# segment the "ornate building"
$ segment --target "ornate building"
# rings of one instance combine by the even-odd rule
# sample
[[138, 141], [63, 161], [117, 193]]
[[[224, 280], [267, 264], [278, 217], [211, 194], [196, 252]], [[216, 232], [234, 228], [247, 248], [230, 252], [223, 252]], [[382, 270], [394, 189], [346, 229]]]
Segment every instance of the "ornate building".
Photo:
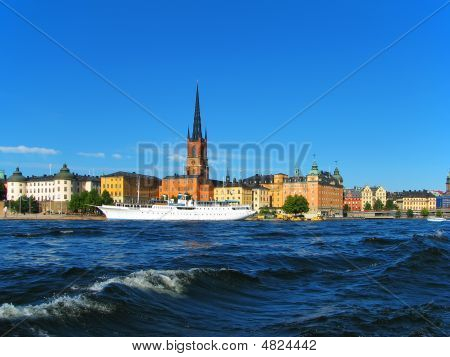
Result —
[[275, 208], [282, 208], [288, 196], [304, 196], [308, 201], [310, 210], [309, 213], [320, 214], [324, 216], [337, 216], [342, 215], [343, 207], [343, 179], [337, 167], [333, 174], [325, 171], [320, 171], [316, 162], [314, 162], [310, 171], [307, 176], [302, 176], [297, 169], [294, 176], [290, 177], [286, 174], [280, 173], [273, 175], [261, 175], [257, 174], [243, 180], [244, 184], [256, 187], [263, 187], [267, 189], [267, 202], [263, 205]]
[[163, 178], [159, 192], [160, 197], [174, 198], [181, 194], [189, 194], [195, 200], [204, 201], [213, 200], [214, 196], [214, 181], [209, 180], [209, 174], [207, 154], [207, 132], [203, 137], [201, 122], [198, 83], [197, 86], [192, 136], [188, 127], [187, 140], [187, 148], [186, 175], [180, 175], [177, 174]]
[[74, 193], [79, 193], [85, 191], [95, 190], [100, 192], [100, 181], [99, 177], [86, 175], [79, 175], [71, 172], [65, 163], [56, 175], [31, 176], [25, 177], [18, 167], [8, 179], [8, 185], [7, 200], [16, 200], [23, 196], [30, 197], [34, 197], [39, 203], [41, 211], [52, 211], [65, 212], [67, 209], [67, 203], [71, 198]]
[[338, 216], [342, 215], [343, 209], [343, 179], [337, 167], [333, 174], [326, 171], [320, 171], [316, 162], [313, 162], [312, 167], [308, 175], [304, 176], [297, 174], [284, 180], [283, 191], [283, 203], [288, 196], [300, 195], [305, 197], [309, 204], [310, 213], [316, 213], [325, 216]]
[[375, 186], [371, 187], [367, 185], [362, 189], [361, 194], [361, 209], [365, 211], [365, 205], [370, 204], [372, 210], [374, 206], [374, 205], [377, 200], [380, 200], [384, 206], [386, 205], [387, 197], [387, 191], [381, 186]]

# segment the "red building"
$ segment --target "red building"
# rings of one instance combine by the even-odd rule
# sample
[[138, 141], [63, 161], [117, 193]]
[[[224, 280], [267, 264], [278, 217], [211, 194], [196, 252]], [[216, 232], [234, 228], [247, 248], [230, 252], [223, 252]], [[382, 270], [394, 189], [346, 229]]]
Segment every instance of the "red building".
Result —
[[361, 189], [354, 187], [356, 188], [350, 189], [344, 189], [344, 199], [343, 203], [344, 207], [348, 205], [350, 211], [360, 211], [362, 210], [362, 206]]
[[192, 136], [188, 128], [187, 139], [187, 150], [186, 171], [186, 175], [174, 175], [163, 178], [160, 188], [160, 197], [166, 196], [168, 199], [179, 196], [178, 194], [190, 194], [194, 200], [203, 201], [213, 200], [214, 192], [214, 188], [213, 181], [209, 180], [209, 175], [207, 153], [207, 133], [202, 134], [200, 110], [198, 86], [197, 86], [194, 119]]

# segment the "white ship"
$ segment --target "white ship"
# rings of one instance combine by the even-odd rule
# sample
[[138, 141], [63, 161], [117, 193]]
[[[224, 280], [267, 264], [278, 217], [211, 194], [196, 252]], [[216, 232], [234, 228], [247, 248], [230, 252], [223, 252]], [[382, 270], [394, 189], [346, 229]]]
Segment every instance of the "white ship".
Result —
[[157, 203], [150, 205], [135, 205], [131, 204], [117, 205], [107, 205], [97, 206], [105, 215], [107, 219], [116, 220], [160, 220], [183, 221], [216, 221], [239, 220], [246, 218], [256, 213], [247, 205], [233, 205], [227, 202], [195, 202], [191, 200], [187, 200], [183, 195], [179, 195], [178, 202], [169, 201], [165, 203]]

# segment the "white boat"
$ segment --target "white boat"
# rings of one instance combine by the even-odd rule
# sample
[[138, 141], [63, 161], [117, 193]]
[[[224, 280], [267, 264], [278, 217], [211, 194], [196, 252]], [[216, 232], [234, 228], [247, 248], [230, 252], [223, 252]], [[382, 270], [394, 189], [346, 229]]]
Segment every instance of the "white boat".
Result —
[[426, 219], [430, 222], [442, 222], [446, 221], [446, 219], [441, 217], [430, 217]]
[[95, 206], [104, 213], [107, 219], [116, 220], [146, 220], [179, 221], [215, 221], [242, 220], [256, 213], [247, 205], [232, 205], [226, 202], [196, 202], [186, 199], [180, 194], [177, 204], [170, 200], [164, 204], [158, 203], [150, 205], [135, 205], [131, 204], [119, 205], [109, 205]]

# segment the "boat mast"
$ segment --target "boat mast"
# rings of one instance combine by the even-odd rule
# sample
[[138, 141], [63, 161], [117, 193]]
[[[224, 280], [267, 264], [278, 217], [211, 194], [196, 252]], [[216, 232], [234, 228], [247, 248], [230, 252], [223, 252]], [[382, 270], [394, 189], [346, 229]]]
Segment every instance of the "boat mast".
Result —
[[139, 204], [140, 200], [140, 175], [137, 175], [137, 204]]

